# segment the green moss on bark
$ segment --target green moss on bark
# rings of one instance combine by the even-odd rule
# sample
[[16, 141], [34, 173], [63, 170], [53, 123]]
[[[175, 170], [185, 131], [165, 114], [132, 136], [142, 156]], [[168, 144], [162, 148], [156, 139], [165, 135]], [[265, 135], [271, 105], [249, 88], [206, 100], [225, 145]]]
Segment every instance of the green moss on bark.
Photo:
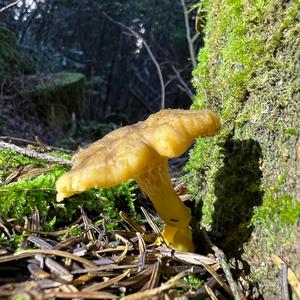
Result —
[[[190, 159], [186, 167], [188, 186], [195, 200], [195, 214], [200, 222], [210, 230], [212, 235], [217, 234], [216, 243], [226, 250], [229, 257], [240, 256], [245, 252], [249, 262], [248, 269], [255, 268], [259, 261], [251, 260], [251, 252], [244, 247], [249, 242], [256, 244], [256, 249], [263, 249], [267, 255], [274, 251], [279, 255], [284, 253], [284, 247], [294, 248], [293, 244], [297, 222], [300, 218], [299, 195], [299, 182], [297, 178], [299, 147], [299, 63], [300, 45], [299, 32], [300, 26], [297, 20], [299, 12], [299, 1], [250, 1], [208, 0], [203, 2], [208, 15], [205, 30], [205, 45], [198, 55], [199, 63], [193, 74], [193, 82], [198, 94], [192, 108], [197, 109], [207, 108], [219, 112], [223, 123], [223, 129], [217, 138], [199, 139], [190, 154]], [[297, 260], [293, 265], [299, 275], [300, 266]], [[258, 247], [259, 243], [265, 243], [268, 247]]]

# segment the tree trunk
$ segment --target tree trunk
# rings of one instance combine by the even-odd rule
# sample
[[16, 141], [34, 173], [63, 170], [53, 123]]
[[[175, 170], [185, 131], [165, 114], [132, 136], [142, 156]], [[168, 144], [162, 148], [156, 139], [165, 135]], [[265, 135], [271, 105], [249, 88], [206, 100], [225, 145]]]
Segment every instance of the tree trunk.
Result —
[[299, 1], [272, 0], [268, 1], [248, 1], [210, 0], [204, 2], [203, 11], [207, 11], [205, 46], [200, 50], [198, 67], [194, 70], [193, 84], [197, 90], [197, 95], [193, 105], [194, 109], [208, 108], [218, 112], [223, 120], [223, 129], [217, 137], [208, 139], [199, 139], [191, 153], [186, 169], [188, 170], [187, 181], [195, 202], [194, 215], [210, 232], [211, 237], [218, 246], [223, 249], [229, 258], [237, 262], [235, 272], [236, 277], [241, 276], [257, 288], [257, 292], [267, 299], [277, 299], [282, 294], [278, 278], [278, 270], [274, 265], [270, 255], [275, 254], [281, 257], [296, 273], [300, 279], [300, 249], [299, 244], [300, 234], [299, 223], [300, 213], [299, 190], [299, 156], [300, 152], [299, 133], [299, 56], [300, 50], [299, 27]]

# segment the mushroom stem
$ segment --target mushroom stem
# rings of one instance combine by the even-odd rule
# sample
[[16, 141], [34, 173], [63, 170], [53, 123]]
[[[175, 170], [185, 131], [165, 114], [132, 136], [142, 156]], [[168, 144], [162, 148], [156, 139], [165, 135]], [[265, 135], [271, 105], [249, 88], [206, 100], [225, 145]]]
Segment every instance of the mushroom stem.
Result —
[[166, 224], [162, 234], [166, 243], [170, 246], [177, 249], [177, 250], [194, 252], [194, 247], [192, 239], [192, 233], [189, 227], [189, 225], [191, 218], [191, 213], [189, 208], [185, 206], [173, 188], [168, 170], [168, 164], [167, 159], [163, 159], [154, 166], [155, 167], [135, 180], [140, 187], [151, 200], [158, 214]]

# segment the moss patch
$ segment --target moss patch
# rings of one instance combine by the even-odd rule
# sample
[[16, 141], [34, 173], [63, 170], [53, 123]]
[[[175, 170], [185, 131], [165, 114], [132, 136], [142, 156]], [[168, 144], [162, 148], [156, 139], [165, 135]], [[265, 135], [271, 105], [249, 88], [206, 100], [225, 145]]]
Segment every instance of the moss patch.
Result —
[[293, 199], [292, 196], [284, 192], [285, 181], [285, 177], [280, 177], [278, 181], [274, 187], [270, 187], [266, 189], [263, 201], [263, 205], [256, 207], [254, 216], [251, 220], [251, 224], [258, 228], [264, 230], [266, 237], [266, 241], [269, 249], [273, 249], [274, 252], [278, 242], [276, 238], [279, 235], [274, 235], [274, 231], [280, 234], [282, 238], [279, 242], [283, 245], [289, 244], [295, 240], [291, 226], [295, 225], [300, 218], [300, 202]]
[[32, 74], [36, 72], [35, 66], [33, 62], [22, 50], [18, 44], [14, 33], [3, 27], [0, 27], [0, 81], [6, 79], [10, 79], [18, 75], [25, 74]]
[[63, 204], [55, 202], [56, 197], [55, 182], [67, 169], [57, 165], [51, 165], [51, 171], [40, 175], [24, 179], [16, 177], [14, 181], [6, 184], [2, 183], [7, 176], [26, 166], [33, 165], [37, 167], [45, 167], [49, 166], [45, 162], [23, 156], [7, 150], [4, 150], [0, 152], [0, 178], [2, 182], [0, 186], [0, 213], [10, 218], [15, 218], [19, 220], [25, 216], [30, 217], [36, 207], [39, 210], [45, 229], [52, 227], [55, 223], [59, 224], [72, 221], [79, 212], [82, 205], [89, 215], [96, 218], [102, 216], [110, 219], [112, 226], [119, 220], [118, 211], [122, 210], [129, 212], [132, 217], [136, 220], [141, 220], [141, 216], [136, 212], [135, 205], [137, 186], [133, 180], [110, 189], [96, 190], [90, 190], [84, 193], [77, 195], [65, 200]]
[[[293, 237], [299, 215], [299, 182], [297, 182], [297, 170], [299, 145], [299, 64], [300, 48], [299, 31], [300, 27], [297, 17], [299, 6], [299, 1], [254, 1], [250, 2], [222, 0], [212, 1], [206, 0], [204, 4], [207, 14], [205, 45], [198, 55], [199, 63], [193, 74], [193, 82], [198, 94], [192, 108], [197, 109], [207, 108], [219, 112], [223, 122], [223, 129], [219, 136], [206, 139], [199, 139], [190, 154], [190, 159], [186, 167], [187, 172], [186, 181], [195, 200], [194, 212], [199, 221], [211, 231], [216, 243], [226, 251], [229, 256], [240, 256], [243, 252], [247, 253], [246, 259], [254, 264], [248, 266], [249, 272], [262, 262], [253, 258], [245, 245], [249, 242], [269, 255], [274, 251], [279, 255], [283, 253], [283, 241], [287, 241], [293, 248]], [[268, 279], [259, 278], [264, 281], [260, 292], [265, 293]], [[266, 247], [259, 247], [258, 243], [266, 243]], [[278, 190], [277, 183], [281, 182]]]

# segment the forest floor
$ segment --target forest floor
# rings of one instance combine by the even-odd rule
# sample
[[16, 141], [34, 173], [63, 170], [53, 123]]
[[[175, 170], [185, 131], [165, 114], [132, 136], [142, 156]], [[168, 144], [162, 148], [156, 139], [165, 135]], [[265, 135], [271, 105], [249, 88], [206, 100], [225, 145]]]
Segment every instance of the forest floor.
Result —
[[[82, 299], [189, 299], [262, 299], [258, 289], [235, 274], [223, 251], [214, 245], [206, 232], [193, 223], [194, 240], [203, 245], [201, 254], [176, 251], [167, 247], [161, 239], [160, 245], [155, 242], [161, 235], [155, 221], [158, 217], [152, 207], [147, 205], [141, 195], [136, 194], [137, 206], [147, 207], [142, 211], [147, 222], [141, 226], [122, 210], [119, 214], [120, 218], [116, 229], [109, 228], [110, 218], [101, 216], [89, 216], [81, 206], [79, 215], [70, 222], [55, 224], [54, 229], [46, 230], [40, 212], [36, 209], [31, 216], [22, 218], [21, 222], [14, 219], [8, 219], [0, 214], [0, 299]], [[299, 282], [291, 269], [277, 256], [272, 255], [273, 262], [277, 265], [281, 275], [280, 286], [285, 299], [289, 299], [289, 286], [299, 292]], [[185, 185], [178, 184], [175, 189], [183, 201], [190, 202]], [[25, 174], [14, 172], [9, 175], [11, 182]]]
[[[61, 230], [52, 232], [42, 232], [39, 213], [37, 209], [31, 218], [21, 225], [17, 225], [14, 220], [7, 220], [1, 215], [0, 223], [2, 231], [0, 265], [2, 271], [0, 277], [0, 299], [57, 299], [61, 298], [110, 299], [174, 299], [178, 297], [182, 299], [229, 299], [238, 296], [238, 287], [232, 278], [221, 252], [214, 248], [208, 256], [171, 250], [165, 245], [156, 245], [155, 240], [155, 234], [151, 233], [138, 225], [123, 212], [121, 216], [123, 229], [111, 231], [106, 228], [107, 220], [103, 219], [95, 223], [90, 220], [82, 208], [81, 215], [78, 220]], [[152, 232], [158, 230], [153, 223], [149, 214], [145, 211]], [[19, 240], [11, 240], [19, 232]], [[240, 291], [241, 299], [245, 299], [244, 292]], [[18, 249], [14, 250], [13, 242], [18, 244]], [[225, 272], [221, 268], [225, 266]]]
[[[234, 273], [223, 252], [212, 244], [206, 234], [196, 227], [196, 239], [208, 248], [203, 254], [182, 253], [154, 243], [156, 234], [160, 234], [155, 225], [150, 222], [145, 230], [124, 214], [118, 230], [112, 230], [106, 227], [107, 219], [91, 221], [82, 208], [81, 216], [70, 224], [62, 226], [55, 231], [43, 232], [38, 210], [29, 218], [24, 218], [22, 225], [13, 219], [7, 219], [3, 216], [0, 217], [0, 269], [5, 271], [0, 274], [0, 299], [8, 299], [19, 296], [23, 299], [87, 298], [94, 299], [115, 299], [119, 298], [130, 299], [202, 299], [261, 299], [259, 289]], [[43, 147], [44, 143], [54, 144], [64, 135], [51, 130], [40, 115], [31, 104], [14, 92], [6, 94], [0, 101], [0, 140], [15, 142], [24, 146], [31, 140]], [[275, 254], [272, 259], [280, 271], [280, 289], [286, 300], [290, 297], [290, 286], [299, 293], [300, 284], [293, 271]], [[182, 175], [182, 167], [186, 161], [187, 157], [172, 160], [170, 166], [173, 177], [177, 178]], [[15, 91], [14, 82], [11, 86], [11, 91]], [[27, 84], [35, 84], [34, 79]]]

